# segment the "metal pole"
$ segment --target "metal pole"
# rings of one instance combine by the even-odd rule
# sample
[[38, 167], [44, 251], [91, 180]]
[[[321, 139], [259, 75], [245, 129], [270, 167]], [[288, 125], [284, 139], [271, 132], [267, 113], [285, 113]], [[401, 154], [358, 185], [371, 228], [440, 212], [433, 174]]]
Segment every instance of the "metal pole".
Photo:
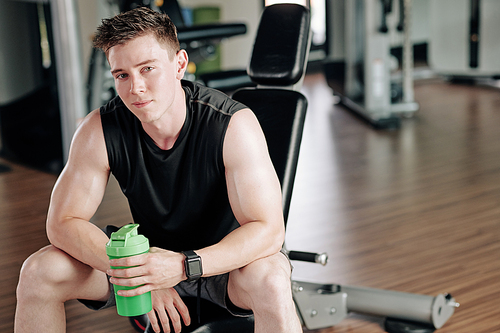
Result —
[[436, 328], [441, 328], [454, 312], [454, 309], [460, 305], [448, 294], [441, 294], [435, 297], [431, 296], [407, 293], [387, 290], [350, 286], [341, 286], [340, 291], [347, 294], [347, 311], [356, 312], [378, 316], [388, 317], [422, 323], [431, 324]]
[[86, 112], [86, 105], [84, 94], [83, 72], [81, 59], [80, 40], [78, 33], [78, 20], [74, 0], [50, 0], [53, 29], [56, 67], [57, 73], [58, 89], [60, 109], [63, 150], [63, 158], [64, 162], [67, 160], [71, 141], [79, 120], [85, 116]]
[[413, 61], [413, 46], [411, 40], [411, 12], [412, 0], [404, 0], [404, 8], [400, 8], [400, 10], [404, 10], [404, 15], [403, 32], [404, 36], [403, 47], [403, 61], [402, 65], [403, 75], [403, 102], [408, 103], [413, 103], [414, 101], [413, 71], [414, 62]]

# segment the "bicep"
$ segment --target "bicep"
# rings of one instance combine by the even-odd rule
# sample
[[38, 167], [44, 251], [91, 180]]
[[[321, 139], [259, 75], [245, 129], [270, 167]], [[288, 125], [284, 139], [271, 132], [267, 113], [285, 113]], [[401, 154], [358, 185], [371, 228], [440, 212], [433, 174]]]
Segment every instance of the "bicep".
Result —
[[103, 133], [98, 114], [90, 114], [78, 129], [73, 139], [67, 164], [58, 179], [52, 193], [49, 209], [48, 223], [56, 224], [67, 219], [75, 218], [88, 220], [92, 217], [100, 203], [104, 194], [109, 175], [109, 171]]
[[248, 109], [237, 112], [233, 117], [228, 128], [224, 145], [224, 161], [226, 169], [226, 177], [228, 185], [228, 193], [232, 209], [238, 221], [242, 224], [251, 221], [261, 221], [283, 226], [283, 221], [281, 203], [281, 188], [269, 155], [264, 135], [258, 121], [253, 113]]

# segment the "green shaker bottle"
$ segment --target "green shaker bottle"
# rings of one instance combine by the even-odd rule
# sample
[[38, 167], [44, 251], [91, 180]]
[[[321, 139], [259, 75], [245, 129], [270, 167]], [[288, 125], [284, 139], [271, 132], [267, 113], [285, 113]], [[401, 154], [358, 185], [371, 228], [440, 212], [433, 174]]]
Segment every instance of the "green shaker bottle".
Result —
[[[109, 241], [106, 245], [106, 253], [110, 259], [115, 259], [137, 255], [149, 252], [149, 240], [144, 236], [138, 234], [138, 230], [139, 224], [130, 224], [124, 226], [116, 232], [112, 233]], [[118, 290], [129, 290], [137, 287], [131, 287], [114, 285], [114, 289], [116, 300], [117, 311], [120, 316], [138, 316], [147, 313], [152, 310], [151, 293], [149, 292], [140, 295], [128, 297], [121, 296], [117, 294]], [[113, 268], [125, 268], [123, 267], [110, 267]]]

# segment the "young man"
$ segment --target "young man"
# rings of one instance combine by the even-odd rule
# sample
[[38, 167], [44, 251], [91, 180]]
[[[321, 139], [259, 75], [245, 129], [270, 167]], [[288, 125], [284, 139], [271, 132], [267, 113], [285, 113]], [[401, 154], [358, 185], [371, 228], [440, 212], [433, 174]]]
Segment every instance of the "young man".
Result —
[[[186, 252], [201, 258], [195, 261], [202, 266], [202, 296], [226, 308], [235, 315], [255, 314], [255, 332], [302, 332], [301, 326], [295, 311], [290, 285], [290, 263], [280, 251], [284, 238], [280, 185], [269, 157], [264, 136], [256, 118], [250, 110], [219, 92], [182, 80], [188, 61], [187, 53], [179, 48], [175, 28], [167, 16], [142, 7], [102, 22], [93, 44], [105, 51], [115, 80], [118, 97], [88, 115], [75, 134], [67, 163], [53, 190], [47, 220], [47, 233], [51, 244], [30, 256], [23, 265], [18, 286], [15, 332], [65, 332], [64, 301], [78, 298], [89, 307], [97, 309], [113, 305], [113, 295], [109, 282], [121, 285], [140, 286], [121, 295], [130, 296], [152, 291], [153, 311], [148, 314], [155, 332], [169, 332], [169, 321], [178, 333], [181, 328], [181, 320], [188, 326], [193, 315], [188, 312], [180, 296], [197, 294], [197, 276], [185, 271]], [[110, 173], [116, 177], [129, 202], [134, 221], [140, 224], [140, 232], [148, 237], [152, 246], [149, 253], [110, 262], [104, 250], [109, 237], [89, 221], [101, 202]], [[111, 270], [109, 266], [137, 266], [133, 268]]]

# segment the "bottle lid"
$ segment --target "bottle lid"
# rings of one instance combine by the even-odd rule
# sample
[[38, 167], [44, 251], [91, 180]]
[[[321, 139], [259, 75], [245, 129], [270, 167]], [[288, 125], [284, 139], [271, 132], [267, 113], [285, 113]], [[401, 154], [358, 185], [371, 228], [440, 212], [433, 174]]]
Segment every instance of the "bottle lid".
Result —
[[131, 256], [147, 252], [149, 249], [149, 242], [147, 238], [143, 235], [138, 234], [138, 230], [139, 224], [130, 224], [124, 226], [117, 231], [112, 233], [109, 241], [106, 245], [106, 252], [108, 256], [112, 256], [121, 257]]

